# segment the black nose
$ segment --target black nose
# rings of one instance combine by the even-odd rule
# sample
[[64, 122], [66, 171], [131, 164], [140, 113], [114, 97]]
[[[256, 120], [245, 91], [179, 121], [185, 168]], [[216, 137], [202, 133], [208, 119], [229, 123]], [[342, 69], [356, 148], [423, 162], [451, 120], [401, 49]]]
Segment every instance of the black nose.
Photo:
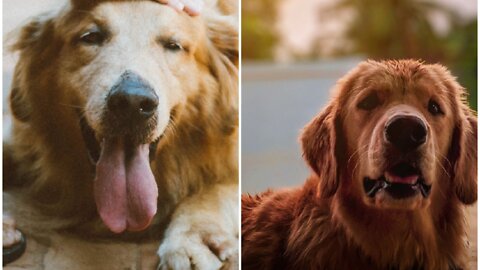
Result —
[[424, 123], [420, 118], [413, 116], [397, 116], [388, 121], [385, 127], [385, 139], [400, 150], [405, 151], [414, 150], [426, 142], [427, 134], [427, 129]]
[[138, 75], [130, 71], [127, 71], [122, 74], [120, 79], [112, 88], [107, 98], [107, 107], [110, 113], [112, 113], [117, 118], [140, 119], [147, 119], [154, 115], [159, 102], [158, 98], [153, 89], [147, 82]]

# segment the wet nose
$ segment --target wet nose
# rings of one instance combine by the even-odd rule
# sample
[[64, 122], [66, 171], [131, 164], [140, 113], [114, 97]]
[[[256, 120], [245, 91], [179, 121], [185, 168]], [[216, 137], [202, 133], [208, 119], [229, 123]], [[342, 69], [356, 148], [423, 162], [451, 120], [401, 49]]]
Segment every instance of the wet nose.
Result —
[[397, 116], [388, 121], [385, 127], [385, 136], [386, 140], [397, 148], [401, 151], [406, 151], [413, 150], [417, 148], [426, 142], [427, 136], [427, 129], [423, 121], [419, 118], [415, 116]]
[[152, 87], [143, 79], [138, 75], [131, 71], [127, 71], [122, 74], [120, 79], [112, 88], [107, 98], [107, 108], [115, 117], [122, 118], [147, 119], [153, 116], [158, 106], [159, 100]]

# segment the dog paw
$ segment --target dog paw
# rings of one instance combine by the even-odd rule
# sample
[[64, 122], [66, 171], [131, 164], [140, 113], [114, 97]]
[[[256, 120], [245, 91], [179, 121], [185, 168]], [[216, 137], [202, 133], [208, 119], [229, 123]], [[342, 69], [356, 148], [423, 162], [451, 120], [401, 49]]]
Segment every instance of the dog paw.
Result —
[[221, 269], [223, 270], [238, 269], [238, 245], [237, 247], [238, 240], [234, 237], [230, 236], [226, 233], [218, 232], [214, 233], [199, 232], [193, 233], [186, 233], [179, 235], [169, 235], [163, 242], [158, 250], [158, 254], [160, 258], [160, 262], [158, 269], [165, 270], [176, 269], [187, 270], [191, 269], [202, 270], [214, 270]]
[[7, 247], [12, 246], [20, 242], [21, 240], [21, 233], [16, 229], [15, 220], [9, 216], [5, 215], [3, 217], [3, 247]]

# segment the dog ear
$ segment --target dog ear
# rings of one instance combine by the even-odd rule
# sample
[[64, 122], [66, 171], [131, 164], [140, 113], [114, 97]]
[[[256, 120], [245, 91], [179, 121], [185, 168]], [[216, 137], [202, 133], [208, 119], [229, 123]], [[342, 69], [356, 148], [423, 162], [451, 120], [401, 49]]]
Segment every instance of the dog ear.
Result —
[[[16, 66], [13, 77], [11, 91], [9, 97], [11, 111], [13, 116], [19, 121], [26, 122], [31, 118], [31, 107], [28, 98], [28, 87], [24, 84], [28, 82], [24, 79], [27, 75], [28, 66], [32, 64], [32, 58], [38, 57], [42, 58], [44, 52], [43, 47], [49, 46], [47, 41], [45, 43], [45, 35], [50, 35], [53, 24], [46, 14], [34, 18], [28, 23], [22, 27], [19, 33], [14, 37], [7, 38], [15, 41], [9, 46], [11, 51], [20, 51], [20, 57]], [[26, 59], [30, 62], [28, 64]], [[44, 59], [40, 59], [39, 62], [43, 60]]]
[[238, 25], [237, 5], [232, 5], [233, 1], [218, 1], [215, 6], [207, 9], [204, 9], [206, 14], [204, 14], [207, 26], [207, 35], [214, 46], [218, 50], [230, 60], [234, 65], [238, 67]]
[[218, 126], [224, 134], [229, 135], [236, 133], [238, 125], [238, 29], [237, 16], [235, 10], [236, 6], [229, 6], [220, 1], [215, 7], [204, 8], [202, 15], [205, 19], [207, 35], [207, 47], [203, 52], [199, 52], [199, 57], [203, 59], [202, 55], [206, 55], [208, 59], [202, 60], [207, 63], [210, 71], [218, 84], [220, 90], [216, 104], [217, 115], [222, 116], [217, 119], [211, 119], [210, 123], [216, 122], [215, 126]]
[[452, 167], [452, 175], [453, 183], [457, 197], [465, 204], [471, 204], [477, 201], [477, 117], [468, 108], [464, 108], [463, 111], [464, 115], [455, 127], [452, 138], [452, 142], [449, 153], [449, 157]]
[[[11, 90], [9, 98], [10, 100], [10, 108], [13, 116], [18, 120], [22, 122], [28, 122], [31, 116], [31, 109], [29, 104], [26, 98], [24, 91], [14, 85]], [[15, 84], [16, 83], [15, 78], [13, 84]]]
[[428, 65], [433, 74], [448, 90], [448, 94], [452, 104], [456, 110], [453, 111], [455, 124], [451, 140], [450, 148], [448, 154], [449, 170], [452, 186], [459, 200], [467, 205], [476, 202], [477, 198], [477, 119], [476, 114], [468, 107], [465, 97], [466, 91], [457, 81], [447, 68], [439, 64]]
[[339, 185], [338, 164], [338, 159], [339, 147], [341, 147], [338, 142], [339, 132], [340, 127], [338, 114], [336, 104], [330, 104], [305, 127], [301, 136], [301, 141], [303, 152], [303, 156], [314, 172], [318, 175], [320, 183], [319, 190], [319, 194], [324, 198], [332, 196], [336, 191]]
[[19, 33], [13, 31], [14, 36], [9, 37], [8, 39], [14, 39], [14, 43], [10, 45], [10, 51], [18, 51], [22, 52], [40, 45], [39, 43], [41, 40], [45, 40], [44, 36], [49, 34], [53, 28], [53, 13], [47, 13], [40, 15], [33, 18], [26, 24], [21, 28]]

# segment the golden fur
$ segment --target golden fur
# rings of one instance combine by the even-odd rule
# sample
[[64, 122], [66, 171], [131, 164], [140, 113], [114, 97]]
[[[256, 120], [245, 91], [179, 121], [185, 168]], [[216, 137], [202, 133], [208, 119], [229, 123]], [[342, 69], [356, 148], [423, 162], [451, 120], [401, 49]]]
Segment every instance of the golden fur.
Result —
[[[224, 234], [232, 246], [236, 246], [236, 226], [226, 225], [225, 221], [237, 215], [236, 207], [231, 207], [225, 214], [219, 204], [236, 204], [237, 177], [237, 77], [238, 48], [236, 5], [233, 1], [207, 2], [201, 16], [193, 17], [175, 11], [169, 7], [148, 1], [73, 1], [58, 13], [39, 16], [25, 26], [13, 48], [21, 53], [16, 67], [10, 97], [10, 104], [13, 117], [13, 128], [10, 140], [4, 142], [5, 183], [21, 186], [22, 193], [31, 198], [43, 213], [71, 220], [70, 226], [90, 233], [107, 232], [97, 216], [92, 189], [95, 168], [90, 161], [80, 130], [78, 109], [96, 132], [103, 132], [99, 115], [104, 104], [105, 88], [110, 87], [118, 76], [118, 68], [133, 68], [148, 80], [165, 98], [161, 102], [158, 128], [144, 140], [152, 141], [161, 135], [151, 167], [158, 185], [158, 208], [153, 227], [168, 240], [169, 235], [163, 231], [176, 215], [174, 211], [194, 212], [194, 207], [202, 207], [197, 214], [204, 212], [206, 218], [218, 212], [216, 220], [205, 221], [197, 226], [192, 225], [190, 229], [203, 236], [203, 231], [211, 230]], [[81, 30], [98, 21], [111, 27], [115, 46], [106, 47], [80, 46], [74, 42]], [[176, 53], [165, 52], [158, 43], [173, 35], [186, 50]], [[164, 267], [169, 267], [168, 245], [161, 259]], [[181, 206], [187, 197], [191, 201], [201, 197], [200, 202], [192, 203], [190, 208]], [[235, 258], [235, 248], [231, 253], [222, 255], [224, 260]], [[195, 254], [184, 254], [195, 263]], [[205, 237], [205, 245], [210, 246], [209, 240]], [[187, 219], [184, 224], [197, 222]], [[218, 247], [218, 253], [224, 252]]]
[[[271, 191], [255, 196], [242, 196], [242, 269], [465, 269], [466, 251], [464, 205], [474, 203], [477, 198], [477, 119], [464, 100], [464, 90], [445, 67], [437, 64], [431, 65], [411, 60], [395, 61], [367, 61], [360, 64], [339, 81], [332, 99], [325, 109], [304, 128], [301, 140], [305, 159], [314, 171], [302, 188]], [[378, 178], [382, 174], [387, 162], [395, 157], [390, 156], [383, 136], [386, 120], [397, 114], [414, 115], [426, 123], [429, 134], [425, 144], [419, 148], [418, 164], [427, 182], [431, 184], [431, 192], [429, 197], [414, 196], [402, 199], [393, 199], [384, 194], [370, 198], [365, 195], [362, 185], [364, 177]], [[358, 104], [372, 92], [376, 93], [381, 101], [375, 108], [367, 111], [359, 108]], [[427, 106], [433, 98], [443, 110], [443, 115], [432, 115]]]

